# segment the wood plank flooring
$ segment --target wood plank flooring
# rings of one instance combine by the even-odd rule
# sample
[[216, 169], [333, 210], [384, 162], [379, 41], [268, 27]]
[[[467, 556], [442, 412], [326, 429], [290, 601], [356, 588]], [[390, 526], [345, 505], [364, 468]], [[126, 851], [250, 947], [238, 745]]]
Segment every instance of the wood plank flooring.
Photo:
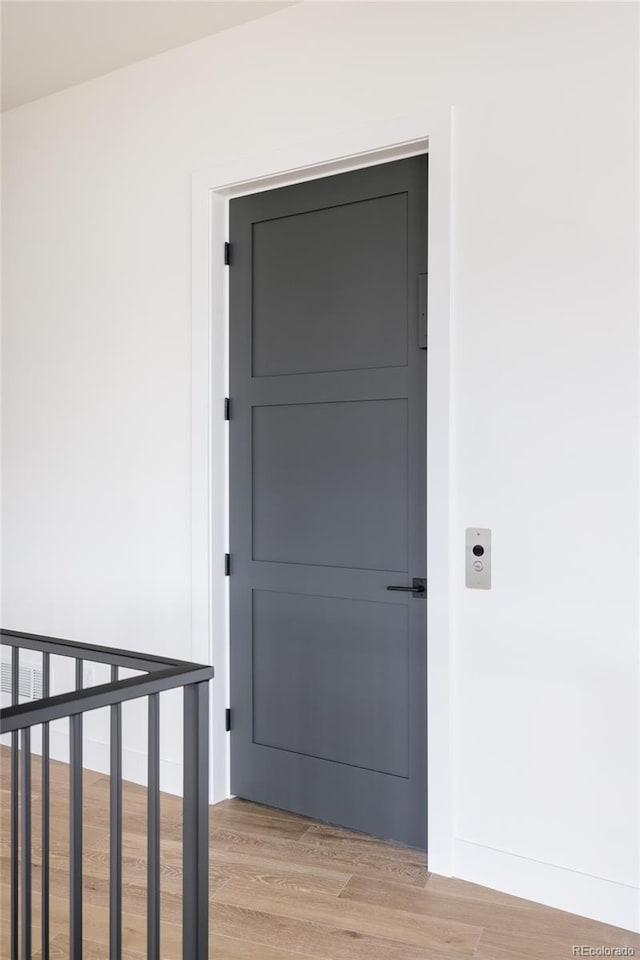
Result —
[[[575, 944], [596, 947], [633, 947], [640, 957], [640, 936], [460, 881], [428, 875], [422, 853], [234, 798], [211, 808], [210, 881], [211, 957], [220, 960], [464, 960], [569, 960]], [[105, 960], [108, 956], [108, 777], [86, 771], [84, 778], [84, 910], [85, 960]], [[123, 934], [126, 960], [144, 960], [146, 948], [146, 790], [127, 782], [123, 795]], [[52, 762], [51, 855], [51, 960], [68, 960], [68, 767]], [[161, 800], [162, 846], [162, 916], [161, 951], [163, 960], [181, 960], [181, 800], [165, 794]], [[8, 749], [1, 748], [0, 759], [0, 959], [9, 959], [9, 780]], [[34, 957], [40, 956], [40, 759], [33, 756]]]

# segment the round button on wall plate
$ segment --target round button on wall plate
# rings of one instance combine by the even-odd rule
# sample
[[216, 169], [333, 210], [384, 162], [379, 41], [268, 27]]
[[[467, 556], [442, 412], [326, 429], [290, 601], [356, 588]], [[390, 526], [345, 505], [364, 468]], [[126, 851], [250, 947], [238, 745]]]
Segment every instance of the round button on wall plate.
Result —
[[492, 532], [490, 528], [470, 527], [465, 529], [465, 583], [468, 588], [486, 590], [491, 590], [492, 568]]

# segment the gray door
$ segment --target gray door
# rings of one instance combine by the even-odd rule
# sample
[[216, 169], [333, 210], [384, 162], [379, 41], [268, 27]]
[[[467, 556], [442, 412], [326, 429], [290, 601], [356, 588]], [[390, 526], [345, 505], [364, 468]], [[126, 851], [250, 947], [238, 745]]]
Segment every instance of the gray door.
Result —
[[230, 204], [230, 295], [231, 791], [236, 795], [419, 847], [426, 847], [426, 600], [423, 594], [388, 591], [426, 577], [425, 454], [426, 446], [426, 370], [424, 292], [427, 255], [427, 158], [417, 157], [234, 199]]

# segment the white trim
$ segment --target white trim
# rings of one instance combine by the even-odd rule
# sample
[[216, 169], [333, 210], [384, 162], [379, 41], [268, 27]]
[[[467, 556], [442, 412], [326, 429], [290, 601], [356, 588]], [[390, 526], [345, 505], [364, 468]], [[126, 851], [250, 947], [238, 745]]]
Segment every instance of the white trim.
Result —
[[575, 914], [592, 918], [623, 929], [640, 933], [640, 890], [634, 886], [579, 872], [572, 869], [531, 859], [462, 839], [455, 839], [455, 876], [461, 879]]
[[225, 432], [222, 411], [226, 373], [227, 282], [222, 259], [229, 197], [429, 151], [429, 314], [427, 479], [428, 487], [428, 692], [429, 858], [432, 871], [447, 875], [452, 873], [453, 827], [453, 762], [451, 667], [452, 646], [451, 495], [451, 165], [452, 107], [399, 118], [388, 124], [341, 133], [330, 139], [297, 145], [274, 153], [234, 160], [192, 178], [192, 283], [192, 658], [215, 665], [212, 705], [211, 801], [216, 802], [229, 795], [229, 739], [224, 730], [224, 710], [228, 704], [228, 592], [224, 577], [226, 479]]
[[[84, 735], [83, 740], [83, 769], [110, 776], [110, 743]], [[146, 786], [148, 774], [148, 754], [123, 746], [122, 751], [122, 776], [124, 781]], [[160, 790], [179, 797], [183, 796], [183, 763], [179, 761], [160, 758]], [[69, 735], [67, 730], [56, 728], [55, 721], [50, 727], [50, 760], [69, 764]], [[36, 726], [32, 728], [31, 752], [38, 757], [42, 754], [40, 727]], [[0, 735], [0, 745], [10, 747], [10, 734]]]

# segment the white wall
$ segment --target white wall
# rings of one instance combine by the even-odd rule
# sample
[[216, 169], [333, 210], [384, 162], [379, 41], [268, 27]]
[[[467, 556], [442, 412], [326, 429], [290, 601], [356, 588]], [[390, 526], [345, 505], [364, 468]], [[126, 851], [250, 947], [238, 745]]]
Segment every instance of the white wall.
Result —
[[[454, 485], [458, 579], [455, 586], [455, 874], [639, 930], [638, 557], [637, 5], [621, 3], [418, 3], [305, 4], [168, 53], [4, 115], [3, 454], [3, 623], [12, 628], [190, 656], [190, 173], [220, 163], [439, 105], [457, 104], [454, 156]], [[491, 526], [494, 533], [494, 584], [491, 593], [464, 590], [463, 537], [466, 525]], [[165, 711], [163, 754], [167, 770], [179, 771], [179, 730]], [[130, 750], [144, 751], [144, 727], [140, 724]]]

